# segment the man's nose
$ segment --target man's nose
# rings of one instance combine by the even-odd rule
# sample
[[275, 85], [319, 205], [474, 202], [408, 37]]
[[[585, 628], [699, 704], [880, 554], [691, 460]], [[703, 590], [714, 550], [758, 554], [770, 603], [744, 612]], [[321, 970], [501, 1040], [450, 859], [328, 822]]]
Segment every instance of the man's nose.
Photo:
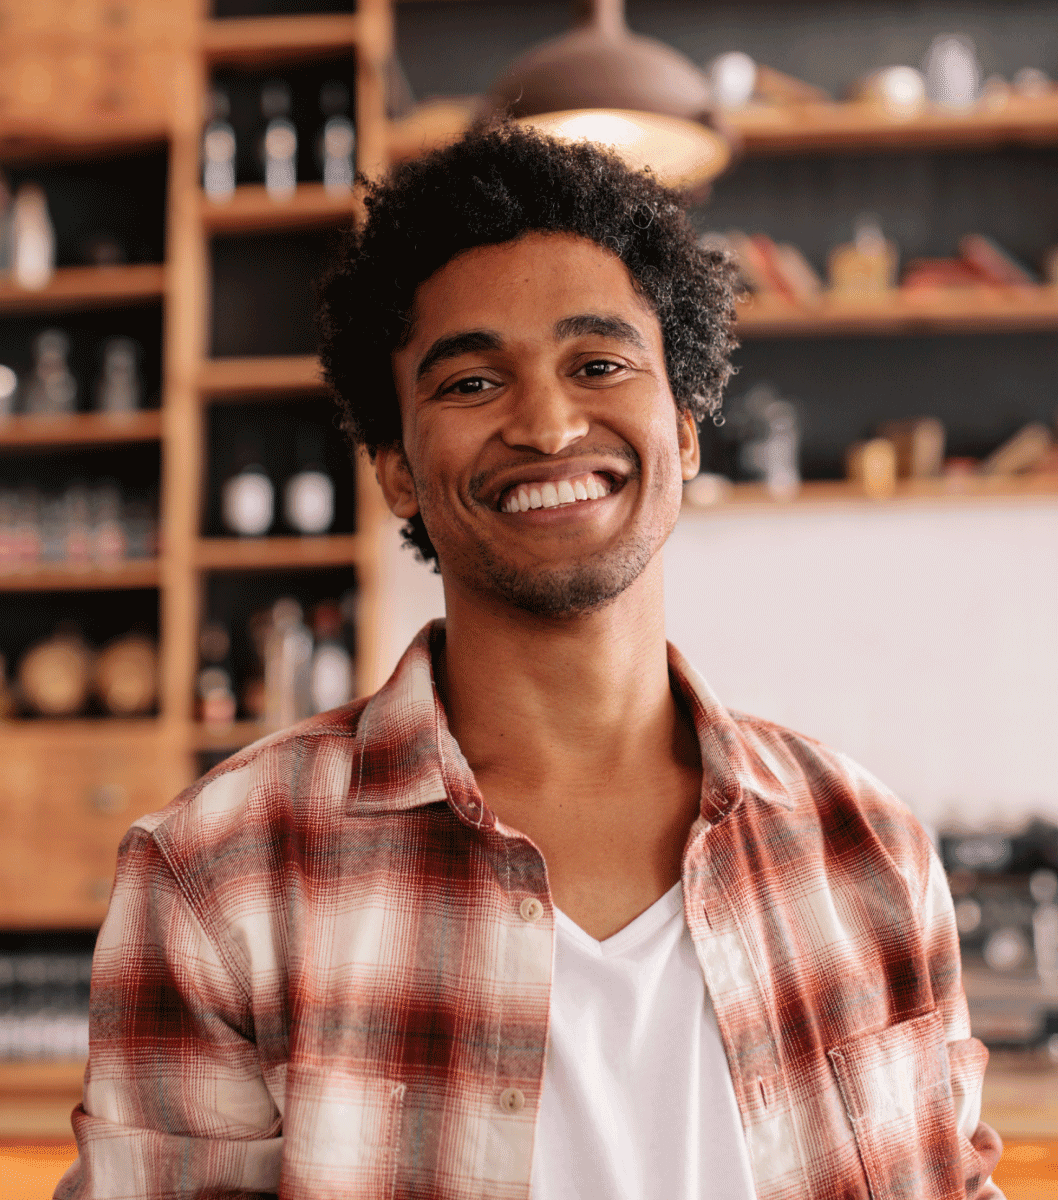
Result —
[[510, 448], [531, 449], [541, 454], [557, 455], [589, 433], [590, 422], [575, 398], [567, 394], [557, 380], [531, 382], [513, 391], [510, 401], [510, 408], [503, 429], [503, 439]]

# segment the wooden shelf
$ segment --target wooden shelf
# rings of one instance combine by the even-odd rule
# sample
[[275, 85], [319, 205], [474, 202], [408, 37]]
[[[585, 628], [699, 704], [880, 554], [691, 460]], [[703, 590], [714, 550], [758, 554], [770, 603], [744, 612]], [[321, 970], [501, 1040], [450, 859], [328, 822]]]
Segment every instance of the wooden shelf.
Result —
[[33, 591], [127, 590], [158, 587], [160, 580], [160, 568], [157, 560], [132, 560], [109, 566], [87, 566], [60, 564], [40, 565], [0, 574], [0, 592]]
[[1023, 332], [1058, 330], [1058, 287], [993, 287], [983, 286], [943, 289], [896, 289], [879, 297], [851, 298], [824, 294], [817, 305], [798, 304], [774, 295], [758, 295], [739, 305], [738, 330], [743, 337], [799, 337], [957, 333]]
[[123, 306], [162, 298], [165, 282], [165, 268], [157, 263], [126, 266], [100, 267], [67, 267], [56, 270], [49, 284], [41, 290], [29, 290], [8, 282], [0, 283], [0, 314], [25, 313]]
[[364, 542], [359, 534], [348, 534], [312, 537], [208, 538], [200, 538], [197, 543], [196, 562], [200, 568], [214, 570], [245, 570], [357, 565], [364, 554]]
[[118, 443], [146, 442], [160, 439], [162, 423], [160, 410], [149, 410], [125, 414], [81, 413], [65, 416], [16, 416], [0, 421], [0, 449], [56, 446], [93, 445], [108, 445]]
[[[52, 1157], [59, 1159], [59, 1164], [48, 1183], [47, 1191], [42, 1187], [38, 1195], [49, 1194], [63, 1167], [63, 1158], [71, 1162], [76, 1155], [76, 1148], [72, 1143], [70, 1112], [82, 1096], [85, 1061], [53, 1061], [0, 1062], [0, 1152], [14, 1144], [45, 1140], [48, 1149], [33, 1155], [35, 1161]], [[0, 1172], [6, 1184], [4, 1195], [9, 1196], [13, 1187], [15, 1196], [32, 1194], [20, 1191], [18, 1185], [23, 1176], [9, 1157], [0, 1154]], [[55, 1145], [56, 1141], [67, 1143], [65, 1154]], [[12, 1164], [15, 1168], [14, 1178], [9, 1177]]]
[[361, 34], [361, 18], [355, 14], [341, 15], [230, 18], [206, 20], [202, 28], [201, 45], [207, 62], [213, 64], [262, 65], [336, 53], [353, 48], [358, 44]]
[[25, 125], [21, 128], [5, 128], [0, 134], [0, 159], [6, 164], [49, 162], [128, 154], [164, 145], [169, 135], [168, 125], [156, 119], [143, 120], [132, 118], [108, 117], [104, 128], [99, 120], [87, 120], [76, 124], [52, 122], [38, 126]]
[[200, 752], [218, 751], [234, 752], [255, 741], [269, 732], [261, 723], [253, 721], [238, 721], [224, 727], [211, 727], [198, 723], [193, 726], [190, 741], [192, 750]]
[[[873, 104], [858, 102], [810, 103], [786, 106], [760, 105], [724, 112], [724, 118], [741, 140], [741, 153], [752, 156], [938, 149], [986, 149], [1007, 145], [1058, 145], [1058, 94], [1036, 98], [1012, 96], [999, 108], [980, 107], [964, 114], [930, 110], [911, 117], [895, 117]], [[424, 103], [406, 117], [388, 124], [387, 136], [392, 156], [398, 160], [431, 149], [459, 136], [471, 124], [481, 98], [465, 96]]]
[[320, 375], [320, 363], [314, 355], [282, 357], [222, 358], [205, 360], [199, 371], [199, 389], [204, 396], [213, 399], [243, 399], [250, 395], [277, 395], [325, 390]]
[[101, 716], [96, 718], [82, 717], [61, 718], [31, 717], [0, 720], [0, 738], [7, 740], [16, 739], [23, 744], [37, 743], [52, 750], [89, 743], [97, 745], [104, 743], [117, 744], [127, 748], [155, 744], [161, 731], [160, 719], [156, 717], [122, 718]]
[[732, 483], [716, 503], [702, 506], [685, 503], [682, 510], [690, 515], [762, 509], [774, 512], [802, 510], [806, 507], [842, 507], [856, 506], [868, 509], [894, 505], [960, 505], [987, 502], [1020, 502], [1044, 499], [1058, 500], [1058, 474], [1028, 474], [1011, 477], [963, 475], [939, 478], [901, 481], [894, 495], [883, 498], [869, 498], [858, 486], [843, 480], [805, 481], [791, 500], [778, 500], [772, 497], [762, 483]]
[[783, 107], [762, 105], [725, 113], [725, 118], [742, 138], [744, 153], [755, 155], [884, 150], [981, 149], [1011, 144], [1050, 145], [1058, 143], [1058, 94], [1035, 98], [1012, 96], [1000, 107], [981, 106], [966, 113], [929, 111], [905, 118], [893, 116], [876, 105], [864, 103], [815, 103]]
[[44, 1061], [0, 1062], [0, 1096], [21, 1095], [75, 1095], [80, 1097], [86, 1063], [82, 1060], [70, 1060]]
[[248, 233], [265, 230], [284, 229], [346, 223], [352, 223], [362, 218], [364, 211], [361, 196], [355, 192], [337, 196], [327, 191], [321, 183], [299, 183], [293, 196], [285, 200], [277, 200], [270, 196], [263, 185], [242, 185], [225, 201], [214, 201], [203, 194], [201, 198], [201, 214], [204, 227], [212, 233]]

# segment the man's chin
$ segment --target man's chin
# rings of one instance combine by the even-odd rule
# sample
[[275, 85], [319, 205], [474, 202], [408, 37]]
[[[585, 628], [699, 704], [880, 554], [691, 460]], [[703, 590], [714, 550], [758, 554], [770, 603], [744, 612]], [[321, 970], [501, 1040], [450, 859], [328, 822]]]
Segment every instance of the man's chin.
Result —
[[640, 575], [652, 556], [649, 547], [636, 545], [584, 562], [550, 569], [537, 567], [531, 570], [493, 559], [483, 562], [486, 583], [499, 599], [527, 614], [549, 619], [567, 619], [596, 612], [616, 600]]

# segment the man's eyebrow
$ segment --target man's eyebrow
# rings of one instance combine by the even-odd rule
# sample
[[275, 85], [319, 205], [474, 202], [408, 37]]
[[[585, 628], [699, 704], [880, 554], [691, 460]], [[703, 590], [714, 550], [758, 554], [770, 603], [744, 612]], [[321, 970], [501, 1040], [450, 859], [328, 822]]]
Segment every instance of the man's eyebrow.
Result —
[[560, 319], [554, 327], [556, 339], [564, 339], [585, 336], [599, 336], [626, 342], [639, 349], [647, 348], [640, 333], [632, 324], [616, 316], [597, 314], [581, 314]]
[[442, 361], [458, 357], [464, 354], [490, 350], [496, 350], [502, 348], [502, 340], [497, 333], [486, 330], [470, 330], [439, 338], [430, 347], [418, 365], [416, 371], [416, 382], [420, 380], [435, 366]]

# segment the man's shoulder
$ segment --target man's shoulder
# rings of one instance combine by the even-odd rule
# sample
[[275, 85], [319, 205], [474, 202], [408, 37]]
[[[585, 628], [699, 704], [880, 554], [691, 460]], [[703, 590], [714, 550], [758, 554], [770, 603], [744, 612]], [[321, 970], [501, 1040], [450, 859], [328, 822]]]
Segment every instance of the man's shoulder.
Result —
[[919, 877], [927, 868], [931, 843], [928, 835], [908, 806], [868, 769], [847, 754], [811, 737], [773, 721], [737, 711], [727, 710], [739, 734], [751, 777], [762, 782], [759, 793], [779, 802], [770, 806], [801, 832], [813, 825], [831, 850], [844, 843], [862, 845], [866, 839], [876, 840], [903, 875]]
[[357, 752], [359, 724], [368, 699], [361, 699], [263, 737], [219, 763], [160, 810], [137, 820], [129, 830], [128, 838], [148, 838], [166, 846], [172, 854], [216, 853], [227, 841], [293, 820], [302, 823], [307, 819], [317, 822], [341, 815], [347, 798], [352, 765]]

